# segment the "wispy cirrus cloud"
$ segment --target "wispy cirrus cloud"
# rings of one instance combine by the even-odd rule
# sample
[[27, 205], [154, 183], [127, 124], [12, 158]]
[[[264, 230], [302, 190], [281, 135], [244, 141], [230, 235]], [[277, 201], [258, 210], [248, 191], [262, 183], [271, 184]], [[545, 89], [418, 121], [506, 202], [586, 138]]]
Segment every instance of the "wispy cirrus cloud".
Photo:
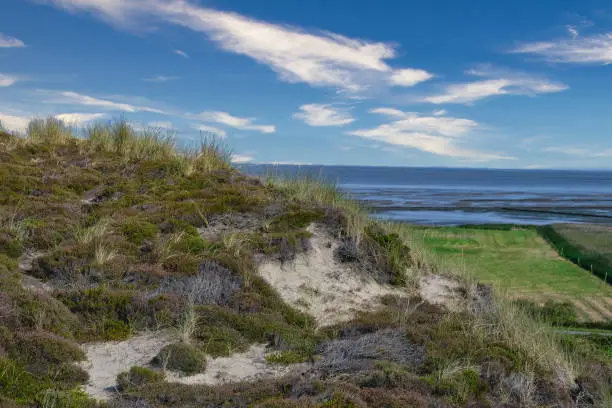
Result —
[[327, 104], [306, 104], [299, 107], [300, 112], [293, 114], [293, 118], [301, 120], [311, 126], [319, 127], [330, 126], [343, 126], [351, 123], [355, 120], [349, 112], [345, 109], [340, 108]]
[[246, 163], [251, 162], [255, 159], [252, 155], [244, 154], [233, 154], [232, 153], [231, 158], [232, 163], [238, 163], [236, 164], [242, 163]]
[[395, 45], [352, 38], [329, 32], [308, 32], [300, 28], [257, 20], [236, 13], [219, 11], [181, 0], [46, 0], [68, 11], [87, 11], [99, 16], [109, 23], [128, 28], [140, 23], [144, 24], [149, 20], [159, 20], [186, 27], [192, 30], [204, 33], [223, 50], [248, 57], [273, 69], [283, 81], [294, 83], [300, 82], [315, 86], [331, 87], [350, 92], [360, 91], [384, 83], [399, 86], [412, 86], [431, 78], [432, 74], [424, 70], [412, 68], [393, 68], [386, 62], [397, 56]]
[[524, 43], [519, 45], [510, 51], [513, 53], [530, 54], [539, 56], [551, 62], [560, 63], [593, 64], [608, 64], [612, 63], [612, 32], [587, 36], [580, 36], [577, 30], [570, 31], [570, 38], [560, 38], [554, 40]]
[[158, 75], [153, 77], [147, 78], [143, 78], [143, 81], [147, 82], [160, 83], [168, 82], [173, 81], [180, 79], [180, 77], [174, 76], [170, 76]]
[[50, 94], [51, 98], [46, 102], [61, 104], [88, 106], [95, 107], [111, 111], [120, 111], [132, 113], [135, 112], [145, 112], [161, 114], [167, 114], [165, 111], [151, 107], [141, 106], [109, 99], [104, 99], [81, 94], [69, 91], [39, 91], [44, 94]]
[[466, 74], [479, 77], [486, 78], [479, 80], [470, 82], [448, 85], [442, 93], [423, 98], [423, 102], [438, 104], [469, 104], [482, 99], [498, 95], [525, 95], [532, 96], [540, 94], [560, 92], [568, 89], [568, 86], [562, 83], [549, 80], [545, 78], [526, 74], [521, 72], [497, 69], [488, 65], [484, 65], [478, 68], [466, 71]]
[[591, 146], [587, 146], [574, 145], [570, 146], [553, 146], [544, 148], [543, 151], [553, 153], [557, 153], [562, 154], [568, 156], [572, 156], [586, 158], [605, 158], [612, 157], [612, 148], [594, 148]]
[[225, 138], [227, 133], [223, 130], [216, 127], [211, 126], [207, 125], [203, 125], [199, 124], [200, 125], [194, 125], [193, 128], [201, 132], [202, 132], [210, 134], [215, 135], [221, 138]]
[[0, 73], [0, 87], [7, 87], [11, 86], [17, 82], [19, 80], [17, 76], [6, 74], [4, 74]]
[[274, 133], [277, 128], [273, 125], [258, 125], [253, 123], [256, 119], [251, 117], [245, 118], [232, 116], [232, 115], [226, 112], [216, 111], [204, 111], [194, 117], [205, 122], [211, 122], [226, 125], [237, 129], [253, 131], [258, 131], [262, 133]]
[[6, 35], [2, 33], [0, 33], [0, 48], [22, 48], [26, 46], [24, 42], [21, 40], [17, 38]]
[[64, 113], [62, 114], [55, 115], [56, 118], [65, 122], [66, 123], [79, 125], [84, 123], [89, 122], [105, 117], [107, 115], [104, 113]]
[[173, 51], [176, 54], [184, 58], [189, 59], [190, 57], [187, 53], [181, 50], [177, 49]]
[[393, 108], [376, 108], [370, 112], [390, 117], [391, 121], [373, 128], [350, 131], [348, 134], [388, 144], [412, 148], [438, 155], [468, 159], [475, 161], [505, 160], [514, 158], [498, 154], [469, 149], [462, 146], [464, 137], [480, 126], [478, 123], [469, 119], [437, 116], [426, 116], [410, 112], [406, 112]]
[[155, 129], [159, 129], [170, 130], [174, 129], [173, 123], [169, 121], [153, 121], [155, 122], [150, 122], [149, 121], [148, 126]]

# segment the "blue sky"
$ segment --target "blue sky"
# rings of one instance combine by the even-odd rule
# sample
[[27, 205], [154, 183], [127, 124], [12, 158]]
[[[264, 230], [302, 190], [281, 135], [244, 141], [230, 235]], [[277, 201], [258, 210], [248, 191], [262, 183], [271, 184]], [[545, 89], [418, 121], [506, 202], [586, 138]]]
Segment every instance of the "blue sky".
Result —
[[139, 126], [154, 126], [175, 133], [181, 144], [199, 140], [201, 132], [219, 134], [233, 150], [237, 161], [360, 165], [528, 168], [612, 168], [612, 18], [612, 7], [606, 1], [464, 1], [442, 1], [278, 0], [258, 1], [204, 0], [3, 0], [0, 6], [0, 122], [11, 131], [22, 131], [29, 117], [52, 115], [81, 126], [93, 121], [106, 121], [123, 115]]

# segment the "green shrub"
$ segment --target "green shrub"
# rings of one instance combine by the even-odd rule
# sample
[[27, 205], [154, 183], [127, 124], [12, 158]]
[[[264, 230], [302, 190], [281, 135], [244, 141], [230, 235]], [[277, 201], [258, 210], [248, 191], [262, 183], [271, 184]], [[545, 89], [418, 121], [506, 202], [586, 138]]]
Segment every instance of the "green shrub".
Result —
[[145, 240], [153, 238], [159, 231], [157, 225], [144, 221], [130, 219], [129, 221], [122, 225], [121, 230], [122, 234], [131, 242], [138, 245], [142, 244]]
[[292, 351], [280, 351], [282, 352], [277, 352], [266, 355], [266, 362], [273, 364], [280, 364], [287, 365], [291, 364], [300, 363], [305, 361], [309, 358]]
[[117, 378], [117, 386], [120, 391], [126, 391], [131, 388], [153, 383], [163, 381], [164, 377], [163, 373], [144, 367], [135, 366], [130, 368], [130, 370], [119, 374]]
[[209, 326], [198, 327], [195, 337], [200, 341], [202, 350], [207, 354], [217, 357], [218, 356], [228, 356], [235, 352], [246, 350], [246, 341], [239, 332], [231, 328], [217, 325], [213, 326]]
[[186, 374], [194, 374], [205, 371], [206, 366], [206, 358], [203, 352], [195, 346], [185, 343], [176, 343], [164, 347], [153, 360], [153, 363], [157, 365], [173, 371], [179, 371]]
[[122, 340], [130, 336], [131, 331], [130, 322], [139, 317], [134, 301], [134, 295], [129, 292], [114, 292], [101, 287], [80, 291], [59, 293], [58, 297], [72, 312], [80, 317], [81, 324], [75, 334], [79, 338], [85, 340]]
[[5, 254], [12, 258], [18, 258], [22, 253], [23, 249], [21, 245], [18, 240], [14, 239], [11, 235], [4, 233], [0, 232], [0, 254]]
[[36, 401], [40, 407], [49, 408], [93, 408], [98, 407], [98, 403], [89, 397], [84, 391], [77, 389], [69, 391], [64, 391], [48, 390], [37, 396]]
[[188, 235], [184, 238], [180, 242], [177, 249], [193, 254], [197, 254], [202, 252], [208, 248], [207, 242], [205, 241], [199, 236]]

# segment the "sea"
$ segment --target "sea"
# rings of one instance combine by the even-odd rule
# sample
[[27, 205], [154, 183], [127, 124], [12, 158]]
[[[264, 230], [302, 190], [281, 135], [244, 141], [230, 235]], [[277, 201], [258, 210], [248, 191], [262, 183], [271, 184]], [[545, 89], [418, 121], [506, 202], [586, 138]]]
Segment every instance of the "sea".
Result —
[[493, 169], [394, 167], [265, 165], [245, 164], [240, 167], [249, 174], [262, 176], [269, 175], [280, 177], [309, 177], [336, 184], [345, 194], [362, 203], [372, 216], [383, 219], [426, 225], [503, 224], [538, 225], [557, 223], [585, 223], [612, 224], [612, 171], [540, 170], [517, 170]]

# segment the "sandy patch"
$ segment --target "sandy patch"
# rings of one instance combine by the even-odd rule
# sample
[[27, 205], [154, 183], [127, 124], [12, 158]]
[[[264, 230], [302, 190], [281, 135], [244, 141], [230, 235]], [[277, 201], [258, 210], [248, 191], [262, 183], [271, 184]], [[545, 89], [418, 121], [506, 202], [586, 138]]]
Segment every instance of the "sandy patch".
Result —
[[458, 305], [460, 297], [457, 292], [457, 290], [460, 286], [458, 282], [439, 275], [430, 275], [422, 278], [420, 282], [420, 289], [421, 297], [430, 303], [446, 306], [447, 308], [452, 309], [456, 308]]
[[377, 303], [377, 298], [386, 295], [406, 295], [406, 292], [388, 285], [381, 285], [372, 278], [363, 276], [352, 270], [348, 264], [343, 264], [335, 259], [334, 252], [340, 242], [330, 237], [321, 227], [312, 225], [307, 229], [313, 234], [310, 241], [311, 249], [306, 253], [298, 254], [293, 262], [283, 264], [279, 261], [273, 260], [267, 260], [260, 265], [258, 269], [259, 274], [273, 287], [278, 291], [283, 300], [297, 308], [312, 315], [320, 326], [330, 325], [351, 319], [355, 311], [372, 309]]
[[173, 338], [167, 332], [152, 332], [133, 337], [124, 341], [116, 342], [92, 343], [83, 345], [87, 360], [80, 365], [89, 373], [90, 379], [84, 390], [93, 397], [100, 399], [109, 399], [115, 391], [116, 379], [117, 375], [133, 366], [147, 366], [163, 347], [171, 343]]
[[266, 353], [266, 346], [259, 344], [251, 345], [247, 352], [234, 354], [228, 357], [209, 358], [207, 362], [207, 367], [204, 373], [188, 376], [181, 376], [177, 373], [171, 372], [166, 372], [166, 380], [169, 382], [174, 382], [186, 384], [193, 384], [216, 385], [229, 382], [252, 381], [273, 378], [278, 378], [290, 373], [296, 374], [301, 372], [305, 372], [309, 369], [311, 365], [306, 363], [286, 365], [268, 364], [265, 359]]

